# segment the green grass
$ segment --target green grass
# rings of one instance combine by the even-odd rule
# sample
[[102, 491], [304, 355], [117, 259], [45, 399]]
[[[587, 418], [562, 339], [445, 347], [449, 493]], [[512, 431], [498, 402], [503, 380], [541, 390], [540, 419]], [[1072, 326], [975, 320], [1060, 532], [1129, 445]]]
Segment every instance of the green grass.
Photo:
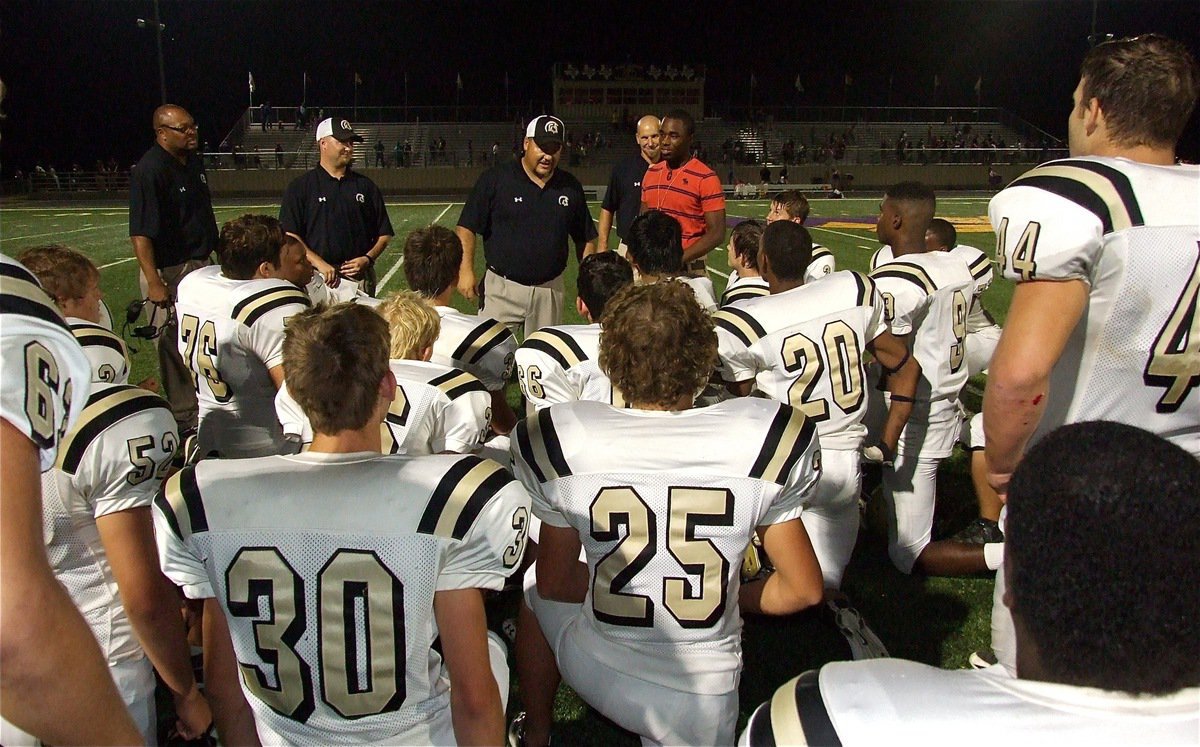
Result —
[[[843, 585], [893, 655], [951, 668], [966, 667], [969, 652], [988, 645], [992, 586], [991, 578], [932, 578], [899, 574], [887, 559], [885, 539], [864, 530]], [[137, 297], [137, 271], [127, 235], [127, 212], [124, 204], [51, 206], [10, 202], [0, 213], [0, 248], [11, 256], [32, 245], [62, 242], [89, 255], [101, 269], [101, 284], [119, 330], [126, 303]], [[845, 656], [840, 636], [810, 613], [781, 619], [747, 618], [745, 628], [745, 664], [740, 694], [743, 719], [780, 684], [801, 671]], [[400, 262], [404, 236], [415, 227], [435, 223], [453, 228], [462, 203], [391, 203], [388, 208], [397, 236], [377, 263], [381, 293], [405, 287]], [[958, 452], [943, 463], [939, 478], [934, 538], [948, 536], [976, 515], [966, 456]], [[556, 703], [556, 740], [568, 744], [636, 744], [637, 740], [595, 714], [564, 686]], [[812, 228], [814, 240], [832, 249], [841, 269], [865, 270], [877, 243], [872, 224]], [[948, 197], [939, 201], [939, 215], [959, 222], [960, 240], [991, 254], [994, 240], [986, 224], [986, 199]], [[813, 217], [837, 219], [877, 215], [878, 199], [813, 200]], [[1013, 284], [998, 278], [985, 295], [985, 304], [1000, 323], [1005, 319]], [[277, 203], [221, 202], [215, 210], [219, 222], [246, 212], [278, 213]], [[157, 374], [151, 344], [140, 344], [133, 358], [132, 382]], [[765, 201], [730, 201], [727, 210], [730, 217], [764, 217], [768, 207]], [[718, 295], [729, 270], [723, 248], [708, 257]], [[574, 303], [574, 262], [567, 276], [566, 322], [580, 322]], [[982, 376], [971, 380], [965, 397], [968, 407], [977, 411], [983, 387]], [[458, 298], [457, 306], [471, 312], [473, 306]], [[482, 251], [477, 255], [477, 273], [483, 270]], [[519, 689], [514, 687], [513, 701], [519, 701]]]

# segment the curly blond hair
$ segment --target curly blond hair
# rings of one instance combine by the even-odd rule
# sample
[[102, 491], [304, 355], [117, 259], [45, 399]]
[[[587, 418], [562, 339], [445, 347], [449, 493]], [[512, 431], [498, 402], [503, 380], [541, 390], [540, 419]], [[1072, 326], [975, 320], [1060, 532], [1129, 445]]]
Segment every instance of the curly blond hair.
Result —
[[390, 355], [392, 359], [419, 359], [424, 350], [433, 346], [440, 333], [440, 316], [415, 292], [406, 290], [396, 292], [380, 303], [376, 310], [389, 325], [390, 335]]

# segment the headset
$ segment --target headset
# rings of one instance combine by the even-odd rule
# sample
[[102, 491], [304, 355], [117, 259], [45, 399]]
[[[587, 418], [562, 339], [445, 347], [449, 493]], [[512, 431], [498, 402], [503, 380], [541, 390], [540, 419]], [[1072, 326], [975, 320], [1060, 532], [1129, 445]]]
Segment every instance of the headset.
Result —
[[[174, 325], [176, 319], [174, 305], [162, 306], [152, 309], [149, 315], [148, 324], [137, 325], [147, 304], [158, 306], [148, 299], [135, 299], [128, 304], [122, 329], [122, 336], [150, 340], [156, 340], [162, 335], [165, 328]], [[137, 348], [130, 342], [129, 346], [133, 353], [138, 353]], [[163, 315], [156, 312], [163, 309], [167, 314]], [[156, 319], [161, 320], [158, 324], [155, 324]]]

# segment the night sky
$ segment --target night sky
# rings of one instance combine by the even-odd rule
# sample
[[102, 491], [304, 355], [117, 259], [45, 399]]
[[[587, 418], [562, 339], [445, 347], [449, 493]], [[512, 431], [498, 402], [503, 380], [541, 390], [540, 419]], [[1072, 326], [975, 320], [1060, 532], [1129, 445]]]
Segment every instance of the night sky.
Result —
[[[202, 138], [214, 147], [247, 105], [247, 72], [256, 78], [255, 102], [287, 106], [300, 103], [303, 71], [309, 72], [308, 106], [351, 105], [355, 71], [362, 76], [359, 105], [403, 105], [405, 72], [410, 106], [454, 104], [456, 75], [463, 77], [462, 105], [504, 105], [504, 73], [509, 73], [511, 104], [549, 103], [553, 62], [706, 65], [708, 103], [748, 104], [751, 74], [755, 75], [754, 103], [765, 106], [828, 105], [884, 105], [890, 81], [892, 105], [975, 105], [975, 81], [982, 75], [982, 105], [1003, 107], [1064, 138], [1071, 93], [1092, 24], [1093, 1], [997, 2], [979, 0], [738, 2], [721, 11], [703, 12], [699, 3], [461, 2], [311, 2], [307, 0], [161, 0], [168, 97], [192, 111], [202, 126]], [[136, 27], [135, 18], [152, 18], [151, 0], [5, 0], [0, 5], [0, 76], [8, 86], [1, 148], [4, 173], [40, 162], [61, 168], [113, 155], [128, 165], [151, 143], [150, 115], [159, 98], [153, 31]], [[1099, 0], [1096, 30], [1123, 36], [1158, 30], [1180, 39], [1200, 55], [1200, 2], [1142, 2]], [[1200, 155], [1195, 114], [1180, 154], [1195, 161]], [[806, 91], [800, 96], [793, 86], [798, 75]], [[934, 100], [934, 74], [942, 83]]]

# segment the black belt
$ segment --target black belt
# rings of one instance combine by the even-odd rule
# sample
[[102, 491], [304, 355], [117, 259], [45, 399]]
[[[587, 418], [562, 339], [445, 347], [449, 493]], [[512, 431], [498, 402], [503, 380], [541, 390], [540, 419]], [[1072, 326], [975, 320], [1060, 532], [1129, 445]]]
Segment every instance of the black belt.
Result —
[[503, 272], [488, 264], [487, 270], [492, 273], [497, 275], [511, 282], [528, 286], [537, 286], [547, 283], [556, 278], [562, 273], [559, 273], [552, 277], [541, 280], [528, 280], [514, 276], [511, 274]]

